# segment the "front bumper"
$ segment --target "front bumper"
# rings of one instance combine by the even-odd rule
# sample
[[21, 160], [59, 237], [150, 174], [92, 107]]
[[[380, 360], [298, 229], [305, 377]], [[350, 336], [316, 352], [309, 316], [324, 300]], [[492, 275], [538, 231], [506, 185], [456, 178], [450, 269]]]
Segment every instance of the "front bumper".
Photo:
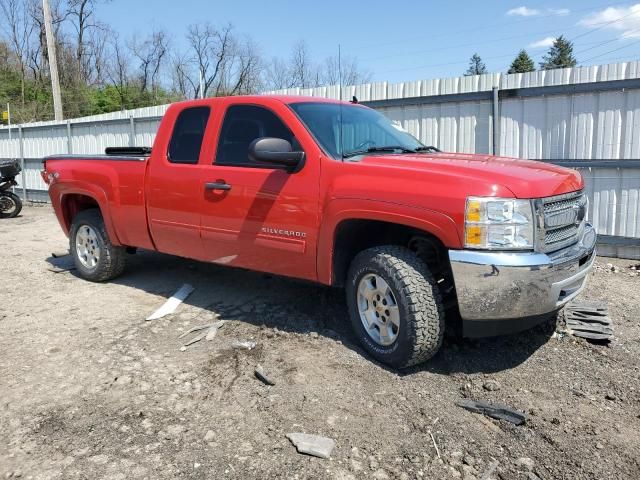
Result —
[[578, 243], [552, 253], [522, 252], [518, 253], [463, 250], [449, 250], [449, 256], [453, 273], [460, 314], [464, 322], [464, 334], [468, 336], [486, 336], [520, 330], [531, 326], [558, 310], [577, 295], [584, 288], [587, 276], [595, 260], [596, 231], [587, 223]]

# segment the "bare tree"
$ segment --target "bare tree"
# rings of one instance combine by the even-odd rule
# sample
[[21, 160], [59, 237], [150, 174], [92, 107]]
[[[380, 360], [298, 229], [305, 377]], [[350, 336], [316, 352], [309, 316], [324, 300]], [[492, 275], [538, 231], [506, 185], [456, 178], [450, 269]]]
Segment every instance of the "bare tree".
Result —
[[109, 46], [109, 54], [111, 61], [106, 69], [105, 73], [110, 85], [112, 85], [118, 95], [121, 110], [126, 109], [127, 95], [131, 82], [131, 59], [126, 48], [121, 43], [117, 34], [114, 34]]
[[34, 27], [30, 19], [26, 6], [22, 0], [0, 0], [0, 11], [5, 19], [1, 25], [8, 38], [15, 57], [18, 64], [21, 80], [21, 100], [23, 107], [25, 102], [25, 88], [27, 64], [29, 55], [29, 46]]
[[[42, 3], [40, 0], [30, 0], [28, 7], [29, 14], [33, 25], [35, 34], [29, 50], [29, 67], [35, 80], [42, 82], [46, 73], [44, 62], [48, 60]], [[50, 3], [50, 7], [52, 18], [52, 24], [57, 44], [57, 49], [61, 48], [62, 39], [61, 28], [68, 15], [62, 12], [62, 8], [60, 0], [56, 0]]]
[[265, 79], [264, 83], [268, 89], [275, 90], [279, 90], [294, 87], [289, 67], [286, 61], [278, 57], [273, 57], [270, 62], [266, 67], [264, 71]]
[[290, 59], [290, 64], [289, 71], [292, 86], [307, 88], [318, 86], [320, 83], [320, 75], [318, 70], [313, 63], [311, 57], [308, 47], [304, 41], [300, 41], [294, 45]]
[[321, 80], [323, 84], [330, 85], [338, 85], [341, 81], [343, 85], [355, 85], [368, 82], [371, 78], [371, 73], [367, 71], [360, 69], [357, 58], [344, 56], [339, 60], [337, 56], [333, 56], [325, 59], [324, 63], [321, 69]]
[[133, 55], [139, 62], [139, 72], [140, 90], [143, 92], [155, 92], [159, 84], [159, 76], [164, 61], [168, 54], [169, 45], [167, 37], [164, 31], [159, 30], [153, 32], [143, 41], [133, 40], [130, 47]]
[[223, 93], [231, 95], [256, 93], [262, 86], [262, 74], [263, 66], [261, 57], [257, 46], [249, 37], [240, 42], [234, 41], [231, 58], [224, 76], [229, 80], [223, 86]]
[[196, 67], [191, 72], [191, 81], [195, 86], [194, 97], [207, 96], [214, 85], [213, 93], [217, 96], [225, 63], [228, 59], [232, 42], [232, 27], [229, 25], [217, 31], [210, 23], [191, 25], [188, 30], [187, 39], [190, 46], [192, 57], [192, 64]]
[[[104, 38], [104, 35], [97, 34], [96, 31], [108, 31], [107, 27], [96, 19], [95, 14], [95, 7], [99, 0], [67, 0], [67, 10], [64, 16], [69, 19], [75, 31], [75, 57], [79, 78], [85, 82], [90, 82], [95, 71], [95, 65], [96, 53], [95, 48], [96, 42], [96, 38]], [[103, 45], [101, 40], [96, 43]]]

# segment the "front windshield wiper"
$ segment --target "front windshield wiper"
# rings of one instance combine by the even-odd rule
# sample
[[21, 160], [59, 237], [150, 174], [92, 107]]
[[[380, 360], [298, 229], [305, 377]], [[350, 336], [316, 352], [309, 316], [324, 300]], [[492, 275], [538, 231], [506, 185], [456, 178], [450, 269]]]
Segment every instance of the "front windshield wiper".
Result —
[[418, 152], [432, 152], [437, 153], [442, 151], [433, 146], [420, 146], [422, 147], [418, 147], [413, 151]]
[[418, 150], [411, 149], [401, 146], [377, 146], [375, 147], [370, 147], [367, 149], [359, 150], [348, 152], [343, 154], [343, 158], [347, 158], [368, 153], [383, 152], [393, 152], [399, 150], [403, 153], [414, 153]]

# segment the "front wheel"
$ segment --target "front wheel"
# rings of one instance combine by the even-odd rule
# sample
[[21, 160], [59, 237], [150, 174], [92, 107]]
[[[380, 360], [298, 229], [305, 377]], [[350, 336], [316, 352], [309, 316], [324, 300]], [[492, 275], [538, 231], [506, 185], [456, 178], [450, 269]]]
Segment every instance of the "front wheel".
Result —
[[104, 282], [112, 279], [120, 275], [124, 269], [126, 252], [125, 248], [112, 245], [107, 233], [104, 222], [99, 210], [95, 209], [81, 211], [76, 216], [71, 225], [69, 238], [70, 242], [70, 250], [77, 270], [83, 278], [95, 282]]
[[397, 368], [409, 367], [426, 361], [438, 351], [443, 341], [444, 329], [444, 312], [442, 300], [436, 283], [425, 264], [414, 252], [400, 246], [382, 246], [363, 251], [355, 257], [349, 269], [346, 289], [348, 306], [353, 329], [363, 347], [374, 357], [381, 362]]
[[22, 207], [22, 201], [19, 196], [12, 192], [8, 191], [3, 191], [5, 192], [0, 192], [0, 218], [13, 218], [17, 216], [21, 211]]

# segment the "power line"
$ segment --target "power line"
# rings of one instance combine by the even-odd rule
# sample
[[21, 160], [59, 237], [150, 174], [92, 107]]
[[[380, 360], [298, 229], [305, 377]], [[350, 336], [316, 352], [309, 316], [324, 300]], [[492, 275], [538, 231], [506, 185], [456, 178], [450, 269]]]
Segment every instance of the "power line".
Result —
[[631, 43], [613, 50], [611, 50], [602, 54], [597, 55], [588, 59], [583, 61], [584, 62], [588, 62], [598, 58], [600, 58], [609, 54], [632, 46], [640, 43], [640, 39], [636, 41]]
[[[453, 35], [469, 33], [490, 29], [501, 26], [507, 26], [520, 24], [546, 18], [558, 16], [556, 14], [551, 13], [549, 14], [526, 18], [521, 20], [503, 22], [498, 22], [489, 25], [485, 25], [471, 29], [463, 29], [455, 31], [444, 32], [436, 35], [428, 34], [401, 40], [397, 40], [392, 42], [387, 42], [375, 44], [363, 44], [350, 49], [351, 51], [355, 51], [394, 45], [405, 43], [412, 40], [416, 40], [424, 38], [428, 38], [430, 40], [441, 37], [449, 37]], [[590, 10], [596, 10], [601, 8], [605, 8], [617, 6], [622, 6], [627, 4], [615, 3], [608, 3], [606, 4], [602, 4], [572, 11], [572, 13], [578, 13]]]
[[[359, 58], [359, 60], [365, 61], [399, 57], [408, 55], [454, 49], [493, 43], [536, 35], [544, 35], [542, 34], [557, 32], [558, 29], [552, 29], [539, 32], [515, 35], [481, 42], [472, 42], [442, 47], [438, 47], [408, 52], [404, 52], [399, 54], [391, 54], [382, 56]], [[572, 30], [580, 27], [574, 26], [566, 30]]]
[[[425, 68], [437, 67], [446, 66], [459, 65], [468, 63], [468, 59], [463, 61], [457, 61], [434, 64], [423, 64], [423, 65], [404, 68], [389, 70], [384, 70], [376, 73], [392, 73], [406, 71], [417, 70]], [[506, 58], [512, 58], [514, 53], [508, 53], [510, 54], [499, 55], [487, 57], [483, 57], [483, 60], [492, 60]], [[600, 41], [583, 44], [588, 45], [595, 43], [600, 43]], [[503, 67], [500, 71], [505, 70]]]
[[[616, 37], [616, 38], [603, 42], [589, 48], [581, 50], [576, 52], [576, 54], [584, 53], [584, 52], [599, 48], [600, 47], [621, 40], [620, 37]], [[630, 32], [640, 32], [640, 29], [635, 29], [637, 30], [633, 30]]]
[[619, 19], [612, 20], [598, 25], [601, 25], [589, 31], [583, 33], [577, 36], [572, 38], [571, 41], [575, 41], [577, 39], [590, 34], [603, 28], [614, 23], [616, 23], [631, 16], [635, 16], [638, 12], [636, 11], [632, 11], [631, 13], [618, 18]]

